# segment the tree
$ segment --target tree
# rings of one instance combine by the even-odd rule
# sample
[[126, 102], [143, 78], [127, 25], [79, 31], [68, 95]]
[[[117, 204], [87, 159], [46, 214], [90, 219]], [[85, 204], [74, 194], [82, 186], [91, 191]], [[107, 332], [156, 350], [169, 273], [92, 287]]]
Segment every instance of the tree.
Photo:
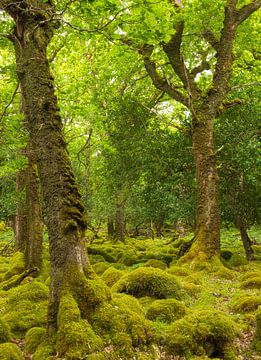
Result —
[[[192, 122], [191, 126], [197, 185], [197, 202], [195, 239], [189, 253], [184, 257], [184, 261], [203, 260], [201, 259], [212, 260], [219, 254], [220, 246], [220, 214], [218, 202], [217, 175], [213, 131], [215, 119], [220, 115], [221, 108], [232, 105], [233, 101], [226, 104], [224, 102], [230, 90], [230, 81], [232, 73], [233, 57], [232, 53], [237, 31], [241, 24], [261, 6], [261, 0], [254, 0], [239, 8], [236, 0], [228, 0], [224, 3], [220, 1], [214, 7], [212, 3], [196, 1], [183, 3], [179, 1], [170, 3], [166, 2], [160, 4], [161, 9], [155, 4], [138, 5], [132, 9], [132, 5], [123, 14], [120, 21], [123, 42], [138, 50], [143, 59], [146, 70], [156, 88], [167, 94], [171, 98], [185, 106], [190, 112], [192, 116]], [[142, 29], [130, 26], [129, 16], [143, 17], [145, 25]], [[160, 22], [157, 10], [165, 16], [167, 33], [157, 26]], [[145, 32], [152, 23], [156, 30], [151, 34]], [[207, 22], [203, 21], [207, 16], [211, 20]], [[172, 22], [172, 31], [169, 26]], [[157, 39], [157, 30], [160, 34]]]
[[105, 291], [105, 296], [88, 302], [88, 294], [90, 283], [86, 279], [85, 275], [90, 273], [89, 265], [86, 254], [84, 240], [85, 220], [81, 200], [72, 171], [63, 135], [61, 119], [54, 90], [53, 79], [50, 73], [48, 60], [46, 54], [46, 49], [58, 24], [55, 19], [55, 9], [51, 2], [31, 1], [18, 1], [0, 0], [0, 8], [8, 13], [14, 21], [14, 32], [8, 36], [14, 45], [16, 60], [16, 70], [20, 84], [23, 101], [25, 121], [28, 125], [29, 135], [39, 172], [39, 176], [42, 188], [45, 207], [46, 221], [50, 244], [51, 272], [50, 297], [48, 315], [48, 329], [49, 333], [57, 329], [57, 316], [61, 298], [69, 293], [75, 298], [81, 310], [82, 315], [87, 317], [94, 304], [109, 296]]

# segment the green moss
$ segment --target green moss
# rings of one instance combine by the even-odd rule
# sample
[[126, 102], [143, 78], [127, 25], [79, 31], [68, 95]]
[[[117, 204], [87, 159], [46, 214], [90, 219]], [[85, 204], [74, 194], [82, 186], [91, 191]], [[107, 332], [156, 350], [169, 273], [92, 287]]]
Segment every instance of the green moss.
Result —
[[164, 270], [168, 267], [167, 266], [166, 263], [161, 260], [155, 259], [149, 259], [144, 265], [145, 267], [149, 267], [158, 268]]
[[243, 281], [253, 278], [261, 277], [261, 272], [259, 271], [248, 271], [244, 273], [241, 280]]
[[179, 266], [173, 265], [166, 271], [169, 273], [173, 275], [180, 276], [188, 276], [190, 275], [190, 271], [187, 268]]
[[89, 260], [92, 265], [97, 264], [95, 263], [105, 262], [105, 260], [103, 256], [98, 254], [99, 255], [88, 255]]
[[61, 297], [59, 305], [58, 318], [58, 328], [62, 327], [63, 325], [68, 323], [72, 321], [78, 321], [82, 318], [81, 317], [80, 311], [77, 303], [70, 292], [65, 292], [61, 294]]
[[244, 256], [240, 254], [234, 253], [227, 263], [232, 267], [236, 267], [244, 265], [247, 265], [248, 263], [248, 262]]
[[110, 263], [115, 263], [116, 261], [116, 260], [112, 255], [107, 252], [109, 251], [104, 248], [92, 246], [88, 246], [87, 248], [88, 254], [93, 255], [101, 255], [105, 260], [106, 261]]
[[184, 292], [190, 297], [197, 297], [197, 296], [201, 291], [202, 290], [200, 285], [196, 285], [196, 284], [185, 281], [183, 282], [182, 283], [182, 287]]
[[0, 359], [5, 360], [23, 360], [24, 358], [21, 351], [18, 347], [17, 345], [10, 343], [4, 343], [0, 344]]
[[26, 332], [25, 339], [25, 350], [29, 352], [30, 353], [34, 353], [44, 337], [46, 333], [46, 329], [45, 329], [41, 327], [33, 327]]
[[254, 349], [256, 350], [258, 354], [261, 354], [261, 306], [259, 306], [257, 311], [256, 314], [256, 327], [253, 344]]
[[46, 321], [47, 308], [48, 304], [48, 289], [45, 285], [35, 280], [30, 283], [16, 287], [8, 291], [9, 297], [7, 303], [6, 310], [3, 316], [5, 320], [10, 326], [12, 331], [20, 335], [25, 333], [29, 329], [36, 326], [44, 326]]
[[93, 269], [94, 270], [96, 274], [100, 275], [104, 273], [110, 266], [110, 263], [104, 262], [98, 262], [92, 265]]
[[24, 259], [24, 255], [20, 252], [16, 252], [10, 259], [10, 264], [12, 264], [12, 267], [4, 274], [3, 279], [5, 281], [9, 279], [15, 275], [17, 275], [23, 272], [25, 266]]
[[198, 311], [172, 323], [162, 335], [162, 342], [167, 352], [173, 355], [186, 355], [190, 354], [206, 356], [213, 358], [215, 357], [227, 359], [237, 358], [233, 355], [232, 343], [237, 333], [237, 329], [235, 324], [229, 317], [222, 313], [215, 311]]
[[218, 278], [223, 279], [232, 280], [237, 276], [236, 272], [233, 271], [226, 268], [227, 267], [222, 267], [222, 268], [215, 272], [214, 275]]
[[232, 304], [232, 308], [235, 312], [240, 313], [245, 313], [255, 311], [261, 303], [261, 296], [251, 295], [241, 295], [234, 299], [234, 300]]
[[53, 355], [56, 353], [54, 345], [43, 343], [44, 344], [40, 344], [37, 348], [36, 351], [33, 356], [33, 360], [50, 360], [54, 358]]
[[113, 295], [113, 299], [114, 303], [120, 305], [121, 309], [125, 307], [134, 312], [142, 316], [144, 315], [144, 313], [141, 305], [139, 301], [134, 297], [130, 295], [118, 293], [114, 293]]
[[183, 317], [188, 314], [189, 311], [184, 304], [183, 304], [179, 301], [175, 299], [164, 299], [160, 300], [157, 300], [153, 302], [150, 306], [147, 311], [146, 317], [150, 320], [155, 321], [162, 321], [168, 323], [175, 321]]
[[123, 276], [112, 288], [113, 291], [123, 293], [121, 292], [127, 293], [133, 295], [137, 297], [149, 296], [157, 298], [168, 298], [172, 297], [180, 299], [182, 294], [180, 284], [176, 277], [163, 271], [164, 270], [153, 268], [139, 268]]
[[56, 349], [60, 356], [71, 360], [75, 359], [76, 360], [85, 358], [86, 355], [98, 350], [103, 347], [103, 343], [100, 337], [97, 336], [92, 329], [91, 325], [85, 320], [80, 320], [78, 321], [71, 321], [60, 326], [57, 334]]
[[11, 338], [11, 330], [9, 326], [4, 319], [0, 318], [0, 343], [3, 343], [8, 342]]
[[101, 276], [102, 280], [110, 287], [112, 287], [124, 274], [124, 272], [114, 268], [115, 267], [109, 267]]
[[152, 339], [152, 328], [149, 323], [144, 317], [133, 311], [122, 302], [115, 299], [110, 303], [104, 304], [97, 309], [94, 314], [91, 321], [94, 331], [102, 336], [106, 345], [112, 344], [117, 348], [117, 352], [123, 356], [123, 358], [129, 358], [129, 356], [133, 350], [133, 347], [137, 347], [148, 344]]
[[129, 250], [128, 250], [118, 255], [120, 256], [117, 257], [117, 261], [127, 266], [131, 266], [139, 262], [139, 258], [135, 251]]
[[240, 286], [243, 289], [261, 289], [261, 276], [257, 277], [253, 277], [249, 279], [242, 282]]

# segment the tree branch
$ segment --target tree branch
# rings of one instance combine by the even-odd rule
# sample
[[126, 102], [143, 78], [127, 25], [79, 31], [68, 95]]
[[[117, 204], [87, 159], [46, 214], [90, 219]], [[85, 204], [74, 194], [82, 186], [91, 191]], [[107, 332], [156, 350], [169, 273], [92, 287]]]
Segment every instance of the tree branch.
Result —
[[4, 116], [5, 116], [8, 109], [13, 102], [14, 99], [19, 87], [19, 81], [16, 85], [15, 89], [9, 102], [5, 107], [1, 115], [0, 116], [0, 122], [1, 122]]
[[211, 30], [206, 30], [208, 31], [203, 32], [203, 34], [202, 34], [206, 41], [213, 47], [216, 52], [218, 52], [219, 48], [219, 42], [217, 38], [216, 38], [214, 34]]
[[238, 9], [237, 16], [237, 20], [236, 20], [238, 25], [240, 24], [247, 19], [250, 15], [261, 7], [261, 0], [253, 0], [252, 2], [244, 6], [239, 10]]
[[167, 93], [170, 97], [188, 107], [189, 103], [188, 98], [178, 91], [170, 84], [169, 84], [167, 80], [161, 77], [157, 71], [156, 67], [155, 62], [152, 61], [150, 57], [152, 53], [153, 49], [153, 46], [148, 45], [143, 47], [143, 49], [139, 51], [142, 54], [144, 62], [145, 67], [155, 87], [162, 91]]

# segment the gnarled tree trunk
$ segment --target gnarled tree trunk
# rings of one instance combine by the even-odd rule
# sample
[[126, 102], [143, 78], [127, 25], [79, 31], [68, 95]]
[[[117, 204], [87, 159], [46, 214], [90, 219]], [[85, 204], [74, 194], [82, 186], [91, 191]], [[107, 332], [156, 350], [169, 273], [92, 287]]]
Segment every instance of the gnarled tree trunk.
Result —
[[14, 1], [0, 0], [0, 7], [8, 12], [13, 18], [15, 22], [15, 28], [12, 38], [15, 49], [17, 72], [21, 89], [25, 119], [28, 128], [33, 151], [36, 159], [43, 196], [50, 245], [51, 277], [48, 317], [48, 329], [50, 334], [58, 328], [58, 321], [57, 317], [61, 297], [68, 292], [72, 295], [79, 305], [82, 316], [87, 317], [90, 310], [100, 301], [110, 295], [105, 292], [103, 299], [96, 298], [89, 301], [89, 295], [94, 292], [89, 290], [90, 284], [84, 276], [92, 274], [89, 265], [85, 249], [84, 236], [85, 227], [84, 210], [72, 171], [70, 162], [63, 135], [62, 122], [60, 116], [54, 89], [53, 79], [50, 73], [49, 65], [46, 53], [46, 49], [52, 37], [54, 28], [57, 25], [54, 20], [54, 9], [50, 1], [46, 2], [36, 0], [28, 1]]

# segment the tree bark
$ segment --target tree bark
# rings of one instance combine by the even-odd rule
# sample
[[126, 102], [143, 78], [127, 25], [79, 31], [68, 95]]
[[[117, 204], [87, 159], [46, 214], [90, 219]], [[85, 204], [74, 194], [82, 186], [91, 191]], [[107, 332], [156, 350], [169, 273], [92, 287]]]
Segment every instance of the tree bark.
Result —
[[115, 234], [114, 222], [112, 218], [112, 217], [109, 216], [107, 222], [107, 231], [109, 239], [113, 239], [113, 238]]
[[241, 237], [243, 244], [246, 255], [247, 260], [249, 261], [253, 260], [254, 250], [253, 252], [252, 246], [252, 242], [247, 232], [247, 230], [245, 226], [243, 225], [242, 224], [239, 228], [241, 236]]
[[[26, 171], [26, 204], [27, 222], [27, 238], [25, 243], [25, 247], [24, 251], [25, 255], [25, 263], [26, 269], [30, 269], [37, 268], [39, 272], [41, 268], [42, 262], [42, 251], [43, 231], [43, 227], [41, 209], [40, 182], [39, 182], [37, 165], [36, 164], [32, 150], [28, 148], [27, 152], [28, 164]], [[37, 272], [33, 273], [37, 275]]]
[[116, 241], [126, 242], [125, 241], [125, 220], [124, 203], [122, 202], [120, 202], [116, 204], [115, 224], [115, 235], [114, 237]]
[[14, 222], [14, 226], [16, 246], [16, 250], [21, 252], [24, 253], [25, 251], [27, 235], [27, 216], [26, 209], [25, 200], [23, 192], [25, 189], [25, 175], [26, 171], [25, 170], [21, 170], [17, 173], [16, 178], [16, 191], [18, 195], [18, 201], [16, 207], [16, 212]]

